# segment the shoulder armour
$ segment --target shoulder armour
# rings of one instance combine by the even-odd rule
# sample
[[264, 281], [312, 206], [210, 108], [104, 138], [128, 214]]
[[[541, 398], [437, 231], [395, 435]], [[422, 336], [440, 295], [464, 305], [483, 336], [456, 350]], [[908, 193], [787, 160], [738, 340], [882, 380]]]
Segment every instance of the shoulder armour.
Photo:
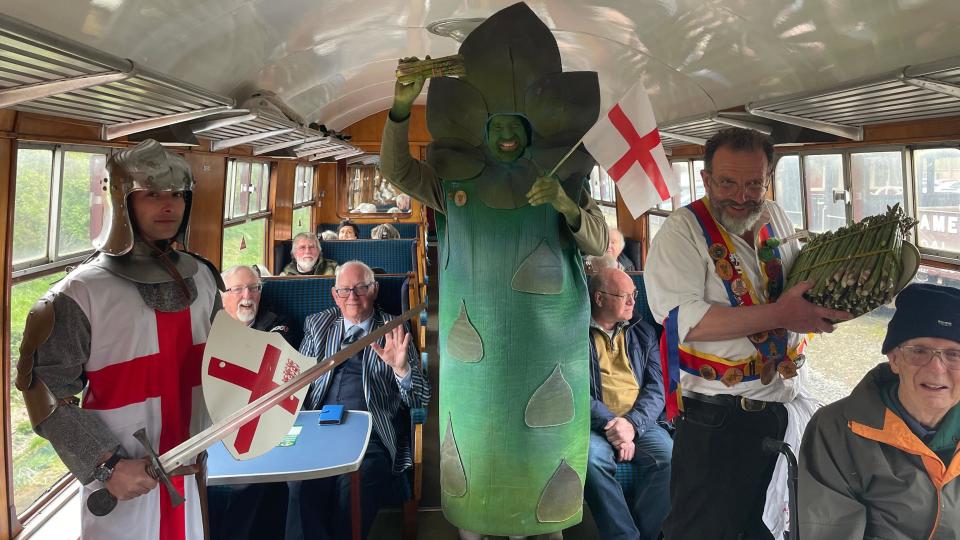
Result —
[[181, 251], [181, 253], [185, 253], [191, 255], [205, 265], [213, 274], [219, 291], [224, 292], [226, 288], [220, 272], [212, 262], [200, 255], [196, 253], [188, 251]]
[[35, 427], [48, 417], [60, 404], [56, 398], [41, 380], [34, 380], [33, 373], [37, 352], [40, 346], [49, 339], [54, 325], [55, 317], [52, 295], [46, 295], [35, 303], [28, 314], [19, 351], [20, 355], [17, 366], [16, 388], [22, 392], [25, 404], [31, 424]]

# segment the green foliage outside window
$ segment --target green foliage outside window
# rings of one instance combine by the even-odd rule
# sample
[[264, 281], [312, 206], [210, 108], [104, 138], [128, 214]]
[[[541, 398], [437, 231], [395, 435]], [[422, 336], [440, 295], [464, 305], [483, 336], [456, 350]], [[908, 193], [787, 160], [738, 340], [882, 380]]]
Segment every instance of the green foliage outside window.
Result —
[[[33, 432], [20, 391], [13, 390], [10, 394], [11, 413], [10, 424], [12, 444], [14, 487], [14, 501], [18, 514], [22, 512], [68, 471], [48, 442]], [[15, 380], [17, 372], [16, 366], [26, 318], [30, 308], [53, 284], [64, 276], [63, 272], [13, 285], [11, 294], [10, 347], [12, 360], [11, 365], [11, 380]]]
[[232, 226], [224, 229], [222, 259], [221, 269], [226, 269], [239, 264], [251, 265], [256, 264], [264, 264], [265, 242], [266, 230], [265, 232], [266, 219], [259, 219]]

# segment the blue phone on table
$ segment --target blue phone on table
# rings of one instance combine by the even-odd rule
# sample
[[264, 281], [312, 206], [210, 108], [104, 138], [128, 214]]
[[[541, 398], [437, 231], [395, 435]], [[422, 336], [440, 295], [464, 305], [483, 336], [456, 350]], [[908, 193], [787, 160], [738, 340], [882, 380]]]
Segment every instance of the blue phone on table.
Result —
[[320, 411], [318, 418], [318, 424], [341, 424], [344, 414], [344, 405], [325, 405]]

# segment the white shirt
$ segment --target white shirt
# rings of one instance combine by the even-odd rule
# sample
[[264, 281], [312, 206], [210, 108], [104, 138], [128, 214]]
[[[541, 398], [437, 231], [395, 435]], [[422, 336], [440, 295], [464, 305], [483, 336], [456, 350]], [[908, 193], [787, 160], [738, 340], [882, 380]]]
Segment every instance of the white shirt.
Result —
[[[649, 304], [654, 318], [661, 323], [673, 308], [678, 307], [678, 335], [682, 344], [697, 351], [730, 360], [740, 360], [758, 354], [752, 342], [746, 337], [720, 341], [685, 341], [686, 334], [698, 324], [712, 305], [731, 306], [724, 283], [717, 274], [701, 228], [694, 214], [687, 209], [678, 209], [671, 214], [654, 238], [646, 264], [644, 279]], [[792, 401], [800, 391], [806, 377], [806, 369], [800, 369], [796, 377], [786, 380], [778, 376], [768, 385], [763, 385], [759, 380], [744, 381], [729, 388], [719, 380], [709, 381], [681, 370], [681, 389], [709, 395], [723, 394], [740, 395], [759, 400], [783, 402]], [[755, 298], [761, 298], [763, 280], [758, 253], [744, 240], [728, 231], [745, 274], [754, 288]], [[761, 216], [756, 230], [769, 220], [777, 238], [783, 238], [793, 233], [793, 226], [780, 206], [771, 200], [765, 203], [767, 217]], [[780, 246], [784, 275], [787, 275], [800, 249], [799, 241], [795, 239]], [[788, 348], [794, 348], [803, 336], [790, 332], [788, 336]]]

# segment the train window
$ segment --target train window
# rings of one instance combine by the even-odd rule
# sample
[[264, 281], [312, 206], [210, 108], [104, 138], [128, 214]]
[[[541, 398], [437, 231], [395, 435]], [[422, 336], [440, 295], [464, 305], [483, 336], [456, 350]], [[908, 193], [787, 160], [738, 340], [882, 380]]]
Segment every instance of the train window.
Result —
[[686, 161], [672, 162], [673, 171], [680, 185], [679, 202], [680, 206], [685, 206], [692, 201], [692, 190], [690, 168], [690, 162]]
[[803, 156], [803, 170], [806, 193], [806, 209], [808, 217], [808, 229], [812, 232], [823, 232], [836, 229], [846, 224], [846, 194], [844, 182], [843, 161], [841, 154], [813, 154]]
[[791, 222], [796, 229], [804, 229], [804, 223], [803, 186], [801, 181], [800, 162], [799, 155], [786, 155], [777, 159], [774, 176], [774, 183], [775, 199], [785, 211]]
[[56, 146], [27, 146], [18, 149], [17, 159], [13, 259], [16, 277], [77, 261], [93, 251], [92, 241], [100, 232], [105, 204], [100, 183], [106, 175], [105, 165], [109, 150]]
[[[817, 399], [826, 404], [847, 396], [868, 371], [878, 364], [886, 361], [886, 357], [879, 351], [888, 323], [894, 312], [894, 304], [892, 302], [867, 314], [847, 322], [841, 323], [833, 333], [817, 335], [810, 343], [805, 354], [808, 360], [810, 383], [806, 386]], [[930, 282], [960, 289], [960, 271], [922, 266], [913, 282]]]
[[605, 170], [596, 165], [592, 170], [589, 178], [591, 195], [597, 203], [603, 213], [606, 223], [611, 227], [618, 227], [616, 204], [617, 196], [614, 182], [609, 176]]
[[[13, 390], [11, 382], [10, 400], [10, 425], [8, 431], [11, 435], [13, 462], [14, 503], [20, 514], [25, 510], [68, 472], [55, 452], [49, 442], [35, 434], [30, 424], [21, 392]], [[12, 358], [17, 358], [26, 318], [30, 308], [49, 288], [52, 284], [65, 276], [64, 271], [46, 276], [17, 283], [11, 287], [10, 316], [10, 349]], [[11, 381], [16, 379], [16, 361], [11, 363]]]
[[917, 227], [919, 246], [928, 250], [934, 250], [936, 254], [955, 257], [960, 251], [960, 150], [953, 148], [937, 148], [933, 149], [918, 149], [913, 152], [917, 217], [919, 223]]
[[314, 188], [315, 168], [309, 165], [297, 165], [296, 170], [294, 196], [293, 206], [292, 233], [294, 235], [304, 232], [311, 232], [313, 228], [312, 216], [313, 214], [312, 210], [315, 203], [315, 192]]
[[233, 160], [228, 162], [225, 198], [225, 209], [221, 267], [226, 268], [239, 264], [265, 264], [267, 224], [270, 215], [268, 206], [269, 192], [269, 164], [260, 162]]
[[649, 237], [651, 242], [656, 235], [663, 224], [666, 220], [666, 217], [650, 213], [649, 212], [648, 217]]
[[698, 199], [706, 195], [704, 187], [701, 173], [703, 170], [705, 165], [703, 160], [692, 160], [693, 169], [694, 191], [694, 199]]
[[903, 160], [901, 151], [883, 151], [885, 152], [855, 153], [850, 154], [850, 171], [853, 200], [852, 208], [854, 221], [859, 221], [868, 216], [885, 212], [887, 207], [898, 203], [904, 206]]
[[411, 208], [409, 197], [404, 195], [381, 175], [379, 167], [379, 154], [366, 154], [351, 160], [347, 167], [347, 211], [354, 214], [389, 213], [400, 213], [409, 214]]

